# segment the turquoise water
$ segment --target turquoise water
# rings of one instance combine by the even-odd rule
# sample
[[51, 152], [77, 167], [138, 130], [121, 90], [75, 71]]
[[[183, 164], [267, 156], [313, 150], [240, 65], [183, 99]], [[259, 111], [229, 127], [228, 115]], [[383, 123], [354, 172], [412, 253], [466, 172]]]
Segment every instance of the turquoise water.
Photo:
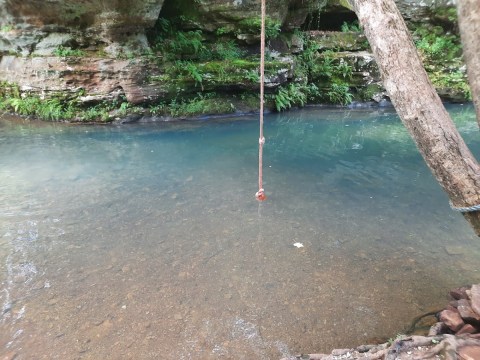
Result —
[[[0, 121], [0, 350], [23, 359], [276, 359], [291, 354], [326, 351], [335, 347], [345, 348], [400, 333], [416, 315], [444, 306], [449, 288], [479, 281], [480, 242], [461, 215], [450, 211], [447, 198], [429, 172], [396, 115], [390, 109], [348, 110], [313, 108], [267, 117], [264, 180], [268, 201], [258, 204], [253, 197], [257, 190], [258, 120], [254, 117], [204, 121], [112, 126], [66, 126], [6, 118]], [[475, 154], [480, 154], [478, 129], [471, 106], [456, 106], [449, 109]]]

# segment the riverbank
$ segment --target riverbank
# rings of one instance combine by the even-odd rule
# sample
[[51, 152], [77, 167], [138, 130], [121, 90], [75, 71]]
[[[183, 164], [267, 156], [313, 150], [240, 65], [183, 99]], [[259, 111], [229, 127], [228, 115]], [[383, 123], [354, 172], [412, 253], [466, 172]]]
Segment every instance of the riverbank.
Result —
[[[470, 360], [480, 360], [480, 284], [471, 286], [453, 289], [449, 294], [450, 300], [447, 306], [441, 311], [434, 314], [437, 321], [431, 326], [427, 336], [409, 335], [399, 335], [394, 339], [390, 339], [388, 342], [376, 345], [363, 345], [350, 349], [337, 349], [328, 354], [314, 354], [291, 356], [281, 360], [352, 360], [360, 359], [367, 360], [377, 360], [381, 359], [390, 360], [434, 359], [453, 360], [459, 359]], [[421, 317], [414, 319], [411, 330], [415, 331], [416, 326], [423, 318], [432, 314], [428, 313]]]
[[[62, 121], [92, 123], [109, 123], [126, 117], [130, 120], [149, 117], [156, 121], [227, 114], [232, 115], [257, 111], [259, 106], [259, 49], [255, 21], [240, 22], [238, 29], [219, 28], [214, 31], [201, 28], [193, 30], [181, 13], [174, 15], [162, 14], [150, 32], [146, 46], [142, 51], [110, 54], [92, 45], [87, 47], [67, 42], [36, 44], [32, 53], [18, 53], [13, 48], [0, 52], [0, 108], [21, 115], [31, 115], [47, 121]], [[322, 104], [348, 106], [359, 103], [381, 104], [389, 100], [382, 83], [380, 73], [365, 36], [353, 17], [329, 29], [316, 29], [309, 25], [304, 27], [281, 27], [279, 23], [272, 27], [268, 41], [265, 69], [265, 109], [279, 112], [311, 104]], [[450, 102], [467, 102], [471, 97], [461, 53], [460, 38], [451, 28], [456, 23], [454, 18], [437, 26], [435, 15], [431, 14], [430, 22], [410, 23], [413, 38], [432, 82], [442, 100]], [[13, 41], [19, 30], [12, 26], [2, 28], [0, 36]], [[39, 45], [46, 48], [39, 52]], [[250, 35], [246, 40], [244, 32]]]
[[[136, 107], [134, 112], [129, 113], [125, 112], [120, 113], [113, 111], [110, 115], [107, 121], [93, 119], [88, 121], [80, 118], [57, 120], [59, 121], [46, 121], [40, 117], [34, 114], [28, 115], [7, 111], [0, 112], [0, 125], [6, 121], [12, 123], [27, 122], [32, 125], [39, 126], [51, 124], [51, 123], [69, 125], [114, 125], [141, 124], [160, 123], [209, 121], [216, 120], [238, 120], [259, 115], [258, 105], [249, 108], [245, 107], [232, 113], [230, 112], [207, 114], [196, 114], [179, 116], [165, 115], [158, 115], [154, 114], [147, 108]], [[332, 111], [369, 111], [375, 109], [394, 110], [393, 104], [388, 100], [384, 100], [378, 103], [373, 101], [367, 102], [353, 102], [348, 105], [316, 104], [309, 104], [302, 107], [293, 107], [286, 112], [294, 114], [299, 111], [305, 110]], [[274, 109], [266, 109], [263, 114], [267, 115], [277, 113]]]
[[[254, 116], [259, 114], [258, 108], [259, 104], [252, 104], [237, 104], [237, 107], [232, 105], [231, 111], [221, 112], [204, 113], [201, 110], [199, 114], [194, 113], [181, 115], [157, 114], [147, 107], [136, 107], [132, 109], [126, 109], [123, 111], [114, 110], [107, 113], [105, 120], [93, 118], [87, 119], [78, 116], [68, 119], [60, 119], [54, 122], [61, 123], [103, 125], [111, 124], [118, 125], [122, 124], [145, 123], [170, 122], [179, 121], [200, 121], [239, 118], [243, 118], [249, 116]], [[370, 109], [378, 108], [383, 109], [393, 108], [393, 104], [387, 98], [379, 102], [370, 101], [368, 102], [353, 102], [348, 105], [316, 104], [308, 104], [301, 108], [324, 110], [330, 110], [334, 109], [343, 110], [349, 109], [353, 110]], [[4, 114], [7, 114], [13, 118], [17, 116], [27, 119], [32, 119], [40, 121], [45, 120], [35, 114], [26, 114], [11, 112], [5, 110]], [[271, 108], [267, 108], [264, 113], [269, 114], [276, 111]], [[293, 107], [287, 111], [297, 111], [301, 109], [300, 107]]]

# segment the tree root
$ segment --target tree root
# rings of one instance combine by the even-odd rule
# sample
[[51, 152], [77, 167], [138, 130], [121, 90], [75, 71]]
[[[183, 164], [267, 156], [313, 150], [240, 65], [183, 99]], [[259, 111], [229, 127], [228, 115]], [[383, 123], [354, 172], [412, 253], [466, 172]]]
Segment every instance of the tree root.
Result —
[[314, 354], [291, 356], [281, 360], [354, 360], [358, 359], [367, 360], [422, 360], [431, 359], [454, 360], [460, 359], [471, 360], [478, 359], [476, 354], [480, 354], [480, 339], [470, 336], [458, 336], [446, 334], [435, 336], [407, 336], [399, 338], [392, 342], [378, 345], [366, 345], [353, 349], [334, 350], [331, 354]]

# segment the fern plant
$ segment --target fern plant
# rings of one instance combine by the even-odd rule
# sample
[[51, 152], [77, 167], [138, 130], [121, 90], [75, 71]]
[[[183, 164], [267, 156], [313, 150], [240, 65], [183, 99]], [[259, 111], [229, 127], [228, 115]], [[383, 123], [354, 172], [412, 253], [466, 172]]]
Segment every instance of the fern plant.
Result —
[[361, 32], [361, 29], [359, 24], [357, 20], [354, 21], [350, 23], [344, 21], [341, 27], [341, 30], [343, 32]]
[[313, 84], [300, 84], [292, 83], [285, 87], [284, 86], [280, 87], [277, 93], [274, 97], [275, 107], [278, 112], [280, 112], [289, 109], [293, 106], [305, 106], [305, 105], [309, 98], [315, 97], [319, 95], [317, 86]]
[[203, 80], [204, 76], [200, 68], [194, 63], [190, 61], [176, 61], [174, 68], [174, 71], [185, 76], [186, 76], [191, 79], [195, 82], [195, 86], [200, 85], [203, 92]]
[[344, 83], [334, 82], [329, 89], [326, 94], [329, 101], [335, 104], [347, 105], [347, 104], [351, 103], [353, 99], [353, 95], [351, 93], [348, 85]]
[[85, 56], [85, 52], [79, 49], [73, 49], [70, 47], [66, 47], [59, 45], [53, 52], [54, 55], [60, 57], [80, 57]]

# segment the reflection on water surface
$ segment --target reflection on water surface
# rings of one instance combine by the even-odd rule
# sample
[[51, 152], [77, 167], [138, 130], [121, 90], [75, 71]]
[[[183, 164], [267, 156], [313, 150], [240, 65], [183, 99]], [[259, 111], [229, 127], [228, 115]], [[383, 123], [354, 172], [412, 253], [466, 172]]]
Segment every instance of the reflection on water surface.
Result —
[[[4, 353], [25, 359], [278, 359], [284, 355], [357, 345], [379, 337], [392, 337], [406, 328], [413, 317], [444, 305], [448, 288], [479, 281], [480, 243], [461, 216], [449, 210], [447, 198], [431, 176], [398, 119], [388, 110], [339, 110], [309, 109], [267, 117], [264, 182], [269, 199], [264, 203], [256, 203], [258, 125], [255, 118], [126, 126], [71, 126], [0, 121], [0, 347]], [[450, 109], [476, 155], [480, 144], [472, 107], [458, 106]], [[292, 246], [299, 241], [304, 248]]]

